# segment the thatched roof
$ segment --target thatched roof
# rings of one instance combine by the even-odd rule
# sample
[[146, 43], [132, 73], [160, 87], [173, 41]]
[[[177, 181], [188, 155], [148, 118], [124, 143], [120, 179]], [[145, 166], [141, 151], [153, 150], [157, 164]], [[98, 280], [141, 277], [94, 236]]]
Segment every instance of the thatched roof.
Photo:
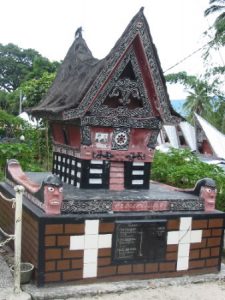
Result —
[[73, 108], [78, 106], [82, 98], [91, 84], [92, 84], [103, 65], [103, 61], [98, 59], [94, 58], [85, 41], [81, 35], [75, 39], [68, 52], [61, 66], [53, 83], [48, 92], [44, 98], [38, 106], [31, 111], [35, 115], [52, 115], [57, 114], [67, 109]]
[[153, 78], [153, 85], [156, 90], [158, 104], [158, 116], [168, 123], [173, 122], [174, 115], [180, 117], [172, 108], [167, 91], [165, 81], [158, 57], [157, 51], [153, 43], [148, 24], [143, 13], [143, 7], [139, 12], [135, 15], [128, 25], [124, 32], [110, 52], [104, 59], [100, 60], [94, 58], [85, 41], [82, 37], [81, 33], [76, 37], [65, 58], [51, 87], [39, 105], [32, 110], [33, 115], [50, 119], [66, 120], [78, 118], [82, 117], [86, 113], [88, 108], [97, 98], [99, 92], [107, 81], [110, 79], [116, 67], [132, 44], [138, 43], [138, 47], [145, 52], [144, 56], [146, 60], [144, 68], [150, 70], [149, 76]]

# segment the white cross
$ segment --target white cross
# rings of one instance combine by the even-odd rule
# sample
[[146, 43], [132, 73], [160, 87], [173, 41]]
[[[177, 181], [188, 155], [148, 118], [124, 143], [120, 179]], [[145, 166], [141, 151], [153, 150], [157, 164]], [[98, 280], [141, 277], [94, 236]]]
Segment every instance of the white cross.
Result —
[[99, 235], [99, 220], [85, 220], [85, 235], [78, 235], [70, 237], [70, 250], [84, 250], [83, 263], [84, 263], [83, 268], [83, 278], [97, 277], [97, 268], [98, 248], [111, 248], [112, 242], [112, 234], [103, 234]]
[[178, 244], [178, 248], [177, 267], [177, 271], [182, 270], [187, 270], [189, 266], [190, 244], [193, 243], [197, 243], [201, 242], [202, 238], [202, 230], [191, 230], [192, 222], [192, 218], [190, 217], [181, 217], [180, 220], [180, 224], [179, 231], [172, 231], [168, 232], [167, 240], [167, 244], [170, 245], [174, 244]]

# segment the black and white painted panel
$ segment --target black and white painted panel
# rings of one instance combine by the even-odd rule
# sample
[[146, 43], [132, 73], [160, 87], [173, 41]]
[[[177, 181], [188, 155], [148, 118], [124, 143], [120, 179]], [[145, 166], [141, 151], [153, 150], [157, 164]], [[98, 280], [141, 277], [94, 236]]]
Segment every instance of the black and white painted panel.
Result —
[[125, 170], [124, 174], [125, 186], [126, 189], [148, 189], [149, 187], [150, 173], [150, 163], [142, 162], [125, 162]]
[[60, 177], [61, 180], [66, 183], [69, 184], [76, 186], [76, 172], [77, 166], [76, 168], [77, 160], [75, 157], [59, 153], [55, 152], [54, 151], [53, 158], [53, 168], [52, 172]]

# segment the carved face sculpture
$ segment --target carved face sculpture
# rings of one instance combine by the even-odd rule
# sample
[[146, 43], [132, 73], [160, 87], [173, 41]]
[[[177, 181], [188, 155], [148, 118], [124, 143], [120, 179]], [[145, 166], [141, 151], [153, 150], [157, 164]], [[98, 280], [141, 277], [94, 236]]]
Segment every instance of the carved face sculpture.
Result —
[[63, 188], [62, 183], [58, 177], [54, 175], [50, 175], [44, 182], [44, 200], [45, 212], [48, 214], [60, 214], [61, 204], [63, 200]]
[[207, 184], [207, 181], [205, 185], [206, 186], [202, 186], [200, 192], [200, 198], [204, 200], [205, 210], [206, 211], [213, 211], [215, 208], [216, 200], [217, 190], [215, 184]]

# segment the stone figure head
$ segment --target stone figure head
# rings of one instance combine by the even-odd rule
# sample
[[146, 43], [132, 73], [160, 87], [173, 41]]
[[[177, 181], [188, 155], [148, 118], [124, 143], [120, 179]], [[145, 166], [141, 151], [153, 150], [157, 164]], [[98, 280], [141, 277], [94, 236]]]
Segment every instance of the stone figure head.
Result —
[[200, 195], [199, 195], [202, 200], [204, 200], [205, 211], [213, 211], [215, 208], [217, 191], [216, 186], [216, 184], [214, 180], [209, 178], [205, 178], [204, 181], [203, 185], [201, 187], [200, 191]]
[[54, 175], [50, 175], [43, 181], [44, 191], [44, 202], [45, 212], [48, 214], [60, 214], [61, 205], [63, 200], [63, 185], [61, 181], [58, 176]]

